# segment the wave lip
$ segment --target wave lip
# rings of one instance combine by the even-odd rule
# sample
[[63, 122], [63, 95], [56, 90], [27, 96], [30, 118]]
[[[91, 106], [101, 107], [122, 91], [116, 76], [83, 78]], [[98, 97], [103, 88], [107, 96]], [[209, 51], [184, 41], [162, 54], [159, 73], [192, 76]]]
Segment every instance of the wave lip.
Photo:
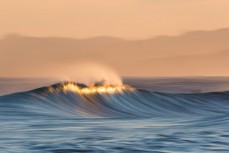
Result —
[[[129, 92], [134, 90], [133, 88], [126, 85], [120, 85], [116, 86], [112, 85], [106, 85], [95, 83], [94, 85], [90, 86], [84, 85], [86, 84], [81, 84], [73, 82], [65, 82], [60, 85], [58, 89], [59, 91], [62, 90], [65, 92], [74, 92], [80, 94], [97, 94], [95, 93], [104, 94], [108, 94], [123, 93], [125, 91], [129, 91]], [[51, 92], [56, 90], [56, 88], [52, 88], [52, 85], [49, 89]]]

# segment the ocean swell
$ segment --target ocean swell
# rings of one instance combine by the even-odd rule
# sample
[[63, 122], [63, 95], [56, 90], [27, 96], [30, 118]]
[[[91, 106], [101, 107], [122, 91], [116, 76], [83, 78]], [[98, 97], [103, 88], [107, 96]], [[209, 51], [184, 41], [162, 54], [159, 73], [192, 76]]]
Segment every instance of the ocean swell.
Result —
[[46, 115], [59, 116], [63, 117], [68, 116], [79, 118], [91, 117], [94, 118], [124, 118], [147, 117], [151, 118], [156, 117], [162, 117], [166, 118], [173, 117], [182, 117], [205, 116], [209, 117], [223, 115], [229, 115], [229, 92], [202, 93], [192, 94], [173, 94], [152, 92], [145, 90], [138, 89], [130, 90], [124, 90], [123, 92], [105, 93], [99, 93], [85, 94], [79, 93], [69, 90], [63, 90], [63, 84], [54, 84], [56, 85], [41, 88], [26, 92], [18, 93], [2, 96], [0, 98], [0, 114], [8, 116], [21, 115]]

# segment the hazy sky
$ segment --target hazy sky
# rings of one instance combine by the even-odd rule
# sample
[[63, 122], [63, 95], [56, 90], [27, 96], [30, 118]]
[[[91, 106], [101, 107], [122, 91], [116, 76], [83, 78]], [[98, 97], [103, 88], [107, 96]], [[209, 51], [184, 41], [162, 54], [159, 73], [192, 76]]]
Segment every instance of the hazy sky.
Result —
[[195, 30], [208, 30], [217, 29], [225, 27], [229, 27], [229, 0], [0, 0], [0, 36], [10, 33], [19, 33], [24, 35], [37, 36], [59, 36], [81, 38], [99, 36], [109, 36], [135, 39], [152, 37], [156, 35], [173, 35]]
[[[89, 61], [101, 63], [115, 69], [123, 76], [167, 76], [218, 75], [225, 75], [229, 76], [229, 8], [229, 0], [0, 0], [0, 38], [0, 71], [0, 76], [34, 76], [36, 77], [49, 75], [73, 73], [77, 75], [80, 73], [76, 67], [80, 62]], [[19, 35], [7, 35], [12, 33], [21, 34]], [[165, 35], [167, 36], [155, 37], [159, 35]]]

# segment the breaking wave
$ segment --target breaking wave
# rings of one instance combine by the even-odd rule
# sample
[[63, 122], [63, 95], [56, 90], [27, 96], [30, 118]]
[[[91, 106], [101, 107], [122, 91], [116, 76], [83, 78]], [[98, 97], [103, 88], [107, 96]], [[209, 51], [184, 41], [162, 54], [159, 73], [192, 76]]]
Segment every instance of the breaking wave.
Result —
[[[116, 87], [108, 87], [110, 92], [104, 92], [105, 89], [101, 89], [102, 92], [97, 92], [97, 88], [92, 90], [95, 91], [89, 94], [80, 92], [73, 90], [65, 90], [65, 88], [68, 83], [60, 83], [50, 86], [37, 89], [31, 91], [2, 96], [0, 98], [0, 115], [39, 115], [68, 116], [80, 118], [82, 117], [111, 118], [121, 118], [144, 117], [177, 117], [206, 116], [229, 115], [229, 92], [200, 93], [194, 94], [173, 94], [152, 92], [145, 90], [135, 89], [124, 85], [119, 92], [119, 88], [112, 89]], [[87, 87], [81, 84], [72, 84], [80, 88], [83, 92]], [[98, 86], [99, 89], [102, 86]]]

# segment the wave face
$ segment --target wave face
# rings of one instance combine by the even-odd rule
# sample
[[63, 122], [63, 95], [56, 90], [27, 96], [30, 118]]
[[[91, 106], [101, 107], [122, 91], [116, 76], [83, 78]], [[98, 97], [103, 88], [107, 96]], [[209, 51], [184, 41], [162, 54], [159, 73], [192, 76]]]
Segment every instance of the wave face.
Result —
[[82, 94], [74, 92], [70, 90], [67, 91], [63, 90], [62, 84], [54, 84], [56, 85], [41, 88], [26, 92], [12, 94], [0, 97], [0, 115], [39, 115], [64, 116], [62, 117], [68, 116], [80, 118], [86, 117], [107, 118], [126, 118], [145, 117], [149, 118], [160, 117], [167, 117], [165, 118], [176, 117], [210, 116], [225, 115], [229, 115], [229, 92], [200, 93], [194, 94], [173, 94], [152, 92], [140, 89], [130, 90], [132, 91], [126, 90], [122, 92], [112, 93], [104, 93]]

